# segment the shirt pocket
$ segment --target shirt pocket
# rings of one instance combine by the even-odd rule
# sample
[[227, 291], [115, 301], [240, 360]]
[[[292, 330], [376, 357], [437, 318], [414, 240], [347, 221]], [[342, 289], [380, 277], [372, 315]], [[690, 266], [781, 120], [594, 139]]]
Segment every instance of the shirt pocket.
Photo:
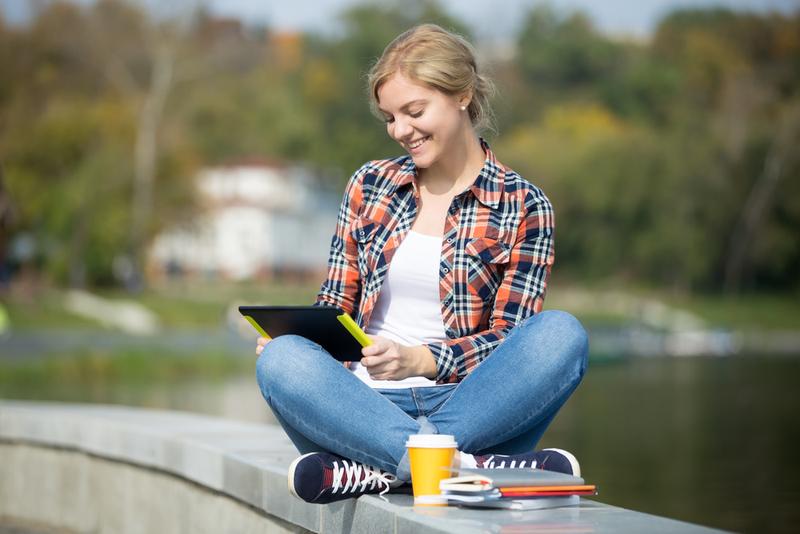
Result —
[[377, 243], [376, 236], [380, 235], [384, 225], [366, 217], [360, 217], [354, 221], [351, 231], [351, 236], [357, 246], [357, 260], [359, 271], [363, 277], [372, 271], [377, 262], [380, 251]]
[[511, 254], [511, 246], [504, 242], [488, 238], [474, 238], [466, 245], [465, 249], [468, 271], [469, 290], [473, 295], [477, 295], [485, 302], [492, 302], [509, 263]]

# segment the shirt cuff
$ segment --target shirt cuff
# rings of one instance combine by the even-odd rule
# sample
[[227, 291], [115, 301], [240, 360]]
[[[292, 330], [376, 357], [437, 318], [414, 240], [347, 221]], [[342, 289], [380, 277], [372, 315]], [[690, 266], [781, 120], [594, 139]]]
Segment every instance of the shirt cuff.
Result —
[[433, 355], [436, 362], [437, 371], [436, 382], [441, 384], [444, 383], [458, 383], [457, 368], [453, 351], [451, 347], [446, 342], [435, 342], [426, 345]]

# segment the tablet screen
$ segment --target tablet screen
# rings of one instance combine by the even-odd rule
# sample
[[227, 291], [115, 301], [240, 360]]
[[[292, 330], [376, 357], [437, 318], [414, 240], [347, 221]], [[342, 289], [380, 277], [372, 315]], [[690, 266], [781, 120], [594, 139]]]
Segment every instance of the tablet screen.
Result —
[[360, 361], [362, 344], [357, 337], [369, 345], [368, 338], [349, 316], [337, 307], [323, 306], [240, 306], [239, 310], [261, 333], [273, 338], [284, 335], [299, 335], [322, 346], [331, 356], [340, 361]]

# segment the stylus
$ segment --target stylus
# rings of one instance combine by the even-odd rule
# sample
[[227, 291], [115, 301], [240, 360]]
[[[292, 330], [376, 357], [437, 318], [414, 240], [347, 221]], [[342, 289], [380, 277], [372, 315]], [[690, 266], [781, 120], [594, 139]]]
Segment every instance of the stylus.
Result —
[[337, 316], [338, 320], [359, 343], [364, 347], [371, 345], [372, 341], [363, 331], [353, 319], [346, 313]]

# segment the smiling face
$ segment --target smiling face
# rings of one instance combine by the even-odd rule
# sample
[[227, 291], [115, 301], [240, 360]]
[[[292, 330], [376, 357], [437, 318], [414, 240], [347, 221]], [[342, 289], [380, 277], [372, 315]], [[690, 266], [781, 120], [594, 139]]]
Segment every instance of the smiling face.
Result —
[[387, 80], [377, 91], [379, 107], [386, 120], [387, 130], [390, 136], [408, 151], [417, 167], [423, 169], [434, 167], [448, 154], [460, 153], [452, 149], [473, 134], [472, 126], [467, 112], [460, 108], [469, 104], [468, 96], [457, 97], [451, 96], [410, 79], [397, 72]]

